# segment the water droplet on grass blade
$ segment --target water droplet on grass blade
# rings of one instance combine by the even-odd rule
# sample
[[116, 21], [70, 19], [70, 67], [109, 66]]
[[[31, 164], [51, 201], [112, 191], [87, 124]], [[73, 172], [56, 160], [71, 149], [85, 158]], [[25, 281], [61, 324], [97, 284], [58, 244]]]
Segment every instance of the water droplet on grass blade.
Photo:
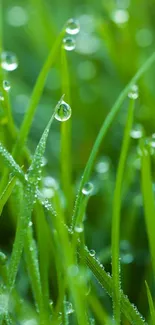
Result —
[[31, 220], [28, 225], [30, 227], [32, 227], [33, 224]]
[[57, 110], [55, 115], [55, 119], [57, 119], [57, 120], [62, 122], [68, 120], [71, 116], [72, 110], [71, 112], [71, 107], [64, 101], [62, 101]]
[[68, 20], [66, 26], [66, 33], [71, 35], [75, 35], [79, 33], [80, 30], [80, 26], [78, 21], [72, 18]]
[[1, 57], [1, 65], [4, 70], [9, 71], [15, 71], [13, 70], [17, 69], [18, 65], [18, 61], [16, 55], [14, 53], [10, 52], [2, 52]]
[[5, 264], [7, 260], [7, 256], [2, 252], [0, 252], [0, 264], [3, 265]]
[[134, 139], [140, 139], [143, 135], [144, 132], [143, 127], [141, 124], [135, 124], [137, 125], [133, 126], [132, 130], [130, 132], [130, 136]]
[[0, 93], [0, 101], [4, 101], [4, 97], [1, 91]]
[[74, 39], [70, 37], [65, 37], [63, 40], [63, 46], [65, 50], [70, 51], [74, 50], [76, 46], [76, 43]]
[[135, 100], [139, 97], [139, 90], [137, 85], [132, 85], [128, 94], [128, 97]]
[[10, 82], [6, 80], [4, 80], [3, 83], [3, 88], [5, 91], [9, 91], [11, 87]]
[[87, 196], [88, 195], [92, 194], [94, 187], [92, 183], [90, 182], [89, 182], [85, 184], [82, 190], [82, 193]]
[[83, 224], [79, 224], [81, 225], [76, 225], [74, 229], [76, 231], [74, 232], [81, 233], [82, 233], [84, 229]]
[[94, 257], [95, 255], [95, 250], [91, 249], [89, 252], [90, 256]]
[[65, 302], [66, 312], [68, 314], [72, 314], [74, 311], [73, 307], [71, 302], [67, 301]]

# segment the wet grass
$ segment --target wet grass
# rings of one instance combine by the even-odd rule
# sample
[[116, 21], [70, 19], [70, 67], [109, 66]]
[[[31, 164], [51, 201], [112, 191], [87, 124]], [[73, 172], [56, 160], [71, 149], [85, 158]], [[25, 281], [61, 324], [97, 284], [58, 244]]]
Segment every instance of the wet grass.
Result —
[[[119, 93], [114, 103], [104, 117], [95, 139], [82, 169], [77, 168], [74, 160], [82, 161], [87, 147], [82, 139], [79, 146], [84, 148], [81, 155], [79, 150], [75, 160], [76, 148], [72, 144], [72, 135], [81, 138], [82, 127], [76, 132], [74, 109], [77, 103], [77, 96], [74, 96], [74, 88], [78, 89], [70, 64], [70, 59], [74, 52], [64, 50], [63, 39], [66, 34], [66, 23], [55, 40], [54, 44], [50, 46], [49, 27], [53, 30], [49, 20], [48, 13], [42, 2], [30, 1], [30, 5], [37, 11], [41, 20], [40, 28], [44, 34], [49, 53], [36, 79], [27, 109], [19, 126], [14, 113], [15, 93], [10, 97], [10, 93], [4, 86], [4, 80], [9, 79], [10, 72], [0, 66], [1, 123], [0, 144], [1, 179], [0, 184], [1, 241], [0, 262], [0, 324], [45, 324], [64, 325], [75, 324], [84, 325], [89, 324], [124, 325], [131, 324], [135, 325], [154, 324], [155, 317], [153, 292], [155, 267], [154, 244], [154, 197], [152, 165], [154, 161], [154, 138], [143, 132], [137, 139], [131, 139], [138, 101], [138, 94], [133, 86], [138, 83], [141, 91], [143, 78], [153, 69], [155, 62], [155, 52], [147, 57]], [[58, 64], [60, 71], [60, 84], [59, 95], [55, 94], [56, 104], [50, 105], [50, 116], [44, 131], [40, 131], [35, 150], [31, 131], [39, 122], [39, 116], [33, 125], [39, 103], [43, 100], [46, 102], [48, 96], [52, 97], [52, 92], [47, 92], [46, 83], [51, 71]], [[116, 155], [114, 155], [115, 168], [111, 165], [106, 142], [115, 126], [121, 133]], [[104, 168], [96, 169], [96, 160], [100, 155], [102, 144], [104, 154], [109, 158], [100, 158]], [[91, 136], [93, 124], [87, 111], [85, 116], [88, 116], [86, 138]], [[46, 153], [51, 146], [58, 154], [59, 160], [57, 164], [50, 161], [55, 157]], [[59, 127], [59, 147], [54, 135], [56, 122]], [[143, 201], [139, 203], [139, 196], [134, 192], [138, 182]], [[112, 40], [107, 26], [107, 49]], [[97, 35], [102, 34], [102, 28], [97, 25]], [[97, 112], [98, 106], [92, 101], [91, 106]], [[80, 88], [85, 88], [86, 81], [81, 81]], [[1, 53], [4, 53], [4, 44], [0, 43]], [[137, 240], [137, 231], [140, 227], [139, 222], [142, 226]], [[106, 13], [110, 15], [111, 9], [107, 6]], [[1, 10], [1, 17], [9, 9]], [[115, 147], [109, 149], [112, 157]], [[71, 116], [68, 120], [68, 112], [72, 108]], [[41, 112], [42, 119], [46, 114], [45, 110]], [[122, 35], [128, 31], [122, 28]], [[50, 163], [46, 164], [45, 155]], [[75, 55], [75, 64], [79, 59]], [[117, 57], [114, 55], [115, 67]], [[139, 98], [143, 97], [140, 90]], [[96, 112], [97, 123], [99, 118]], [[55, 171], [57, 178], [53, 177]], [[114, 41], [110, 45], [114, 47]], [[31, 69], [28, 74], [32, 75]]]

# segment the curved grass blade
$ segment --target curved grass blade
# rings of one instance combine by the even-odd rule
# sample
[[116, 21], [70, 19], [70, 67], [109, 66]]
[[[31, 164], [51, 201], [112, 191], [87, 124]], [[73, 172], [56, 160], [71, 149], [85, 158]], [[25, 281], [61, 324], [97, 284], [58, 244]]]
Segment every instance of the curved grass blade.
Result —
[[25, 178], [24, 173], [20, 167], [15, 161], [10, 153], [5, 149], [1, 143], [0, 144], [0, 154], [4, 160], [8, 167], [15, 176], [17, 176], [23, 183], [25, 180]]
[[154, 325], [155, 323], [155, 310], [152, 297], [149, 287], [146, 281], [145, 282], [147, 293], [149, 305], [150, 310], [151, 320], [152, 325]]
[[152, 264], [154, 276], [155, 278], [155, 242], [154, 238], [155, 230], [155, 224], [154, 220], [155, 214], [155, 207], [153, 191], [152, 186], [151, 167], [150, 154], [149, 149], [145, 146], [144, 142], [142, 145], [141, 152], [142, 152], [141, 159], [141, 177], [142, 189], [144, 208], [146, 225], [149, 244], [151, 257]]
[[[99, 261], [92, 256], [91, 255], [86, 247], [85, 248], [85, 258], [87, 265], [101, 285], [106, 291], [109, 295], [111, 298], [113, 295], [113, 282], [111, 277], [104, 269], [103, 265], [101, 265]], [[138, 311], [136, 307], [132, 304], [130, 302], [127, 296], [123, 294], [125, 293], [121, 290], [120, 291], [121, 311], [132, 325], [146, 325], [145, 321]]]
[[124, 136], [123, 141], [120, 157], [118, 167], [116, 179], [116, 183], [114, 193], [113, 211], [112, 222], [112, 269], [113, 291], [113, 299], [114, 317], [116, 324], [119, 325], [120, 323], [120, 273], [119, 250], [120, 228], [120, 220], [121, 202], [122, 186], [125, 166], [130, 138], [130, 133], [132, 126], [133, 120], [134, 104], [134, 100], [131, 100], [129, 106], [127, 121], [125, 128]]
[[[27, 231], [31, 217], [33, 207], [36, 197], [36, 193], [39, 180], [40, 173], [42, 168], [42, 159], [44, 152], [49, 131], [57, 109], [60, 104], [62, 99], [61, 99], [56, 106], [53, 114], [50, 120], [45, 129], [37, 147], [27, 176], [27, 182], [25, 182], [24, 187], [23, 199], [21, 205], [19, 219], [17, 227], [16, 235], [11, 256], [8, 275], [9, 273], [8, 280], [7, 289], [10, 294], [14, 286], [15, 281], [17, 272], [23, 249], [24, 243], [26, 239]], [[19, 202], [20, 200], [20, 193], [19, 195]]]
[[[19, 132], [18, 137], [13, 149], [12, 153], [13, 157], [17, 158], [22, 156], [20, 154], [24, 147], [33, 119], [37, 106], [41, 97], [46, 79], [49, 71], [54, 62], [55, 62], [59, 48], [65, 32], [64, 28], [57, 38], [55, 43], [50, 52], [45, 62], [36, 82], [34, 89], [31, 96], [30, 103]], [[5, 171], [2, 178], [0, 186], [0, 192], [3, 190], [6, 185], [7, 182], [8, 172], [6, 169]]]
[[36, 244], [33, 238], [32, 226], [27, 229], [27, 233], [25, 239], [24, 248], [28, 273], [29, 273], [30, 280], [34, 297], [35, 298], [36, 306], [40, 313], [40, 324], [44, 325], [46, 323], [47, 325], [50, 321], [48, 315], [47, 309], [45, 305], [44, 295], [43, 295], [42, 291], [42, 287], [41, 283], [39, 266], [37, 254]]
[[0, 215], [2, 214], [3, 208], [6, 203], [7, 202], [9, 198], [16, 183], [16, 179], [17, 178], [13, 177], [12, 178], [7, 185], [0, 197]]
[[[92, 272], [93, 274], [101, 285], [103, 289], [107, 292], [110, 297], [112, 298], [113, 294], [113, 283], [112, 278], [104, 269], [103, 265], [94, 257], [90, 254], [86, 246], [84, 249], [84, 258], [87, 265]], [[121, 311], [132, 325], [147, 325], [145, 321], [134, 305], [130, 303], [128, 297], [124, 294], [122, 290], [120, 290]], [[51, 221], [48, 215], [47, 219], [48, 225], [49, 223], [49, 227], [51, 230]], [[52, 210], [49, 203], [48, 205], [50, 211], [51, 209], [52, 215], [53, 213], [53, 208]]]
[[36, 150], [30, 167], [28, 173], [28, 180], [32, 183], [31, 188], [32, 186], [36, 188], [36, 184], [37, 185], [39, 180], [42, 167], [42, 160], [44, 153], [48, 136], [50, 128], [55, 116], [55, 114], [62, 101], [64, 97], [64, 95], [63, 95], [57, 104], [55, 108], [51, 118], [46, 127], [38, 144]]
[[129, 91], [132, 85], [136, 83], [145, 72], [151, 67], [155, 60], [155, 52], [153, 52], [153, 53], [149, 58], [138, 71], [125, 88], [121, 93], [112, 108], [107, 117], [103, 123], [97, 137], [94, 145], [91, 152], [88, 160], [79, 186], [79, 190], [77, 195], [72, 223], [72, 227], [74, 227], [78, 213], [82, 195], [82, 189], [84, 185], [89, 179], [92, 168], [100, 146], [110, 126], [119, 110]]
[[66, 31], [62, 30], [55, 43], [39, 75], [35, 86], [33, 91], [28, 109], [26, 113], [21, 127], [19, 133], [18, 138], [13, 150], [13, 156], [16, 157], [22, 149], [26, 141], [28, 133], [30, 129], [36, 109], [42, 94], [47, 75], [52, 65], [55, 61], [57, 57], [58, 50], [65, 32]]

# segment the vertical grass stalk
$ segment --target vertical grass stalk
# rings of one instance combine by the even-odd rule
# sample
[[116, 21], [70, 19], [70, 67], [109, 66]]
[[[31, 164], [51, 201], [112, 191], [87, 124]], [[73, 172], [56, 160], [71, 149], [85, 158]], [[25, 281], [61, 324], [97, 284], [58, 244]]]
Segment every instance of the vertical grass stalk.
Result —
[[[61, 123], [61, 177], [62, 187], [66, 200], [67, 205], [66, 209], [68, 222], [72, 221], [71, 220], [71, 216], [73, 205], [72, 184], [72, 172], [71, 151], [71, 126], [72, 122], [70, 118], [67, 122]], [[61, 73], [62, 87], [62, 91], [65, 95], [65, 99], [68, 104], [71, 105], [70, 90], [70, 82], [69, 77], [68, 64], [66, 54], [66, 50], [65, 50], [62, 45], [61, 52]]]
[[142, 188], [143, 200], [145, 216], [145, 220], [147, 232], [150, 251], [151, 257], [152, 265], [154, 276], [155, 279], [155, 242], [154, 238], [155, 230], [155, 209], [154, 196], [152, 186], [151, 167], [150, 154], [150, 150], [145, 145], [143, 141], [141, 151], [142, 151], [141, 162], [141, 182]]
[[115, 324], [119, 325], [120, 323], [120, 273], [119, 250], [120, 228], [121, 199], [123, 178], [128, 149], [129, 148], [130, 134], [131, 129], [133, 120], [134, 104], [134, 100], [131, 100], [129, 106], [127, 121], [125, 128], [125, 130], [122, 147], [119, 161], [117, 173], [116, 178], [116, 182], [114, 194], [113, 208], [112, 225], [112, 236], [111, 241], [112, 239], [112, 269], [113, 291], [113, 300], [114, 314]]

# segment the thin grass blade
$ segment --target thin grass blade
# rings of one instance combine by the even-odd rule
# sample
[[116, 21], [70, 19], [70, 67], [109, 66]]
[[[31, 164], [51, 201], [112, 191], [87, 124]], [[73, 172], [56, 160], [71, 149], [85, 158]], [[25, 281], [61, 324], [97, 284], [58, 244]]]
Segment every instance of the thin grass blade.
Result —
[[155, 230], [155, 220], [154, 222], [155, 214], [155, 205], [153, 192], [152, 183], [151, 169], [150, 152], [149, 147], [148, 149], [143, 142], [141, 150], [142, 153], [141, 158], [141, 182], [142, 188], [143, 200], [145, 216], [145, 221], [146, 225], [149, 244], [151, 257], [152, 264], [154, 275], [155, 278], [155, 242], [154, 238]]
[[92, 149], [88, 160], [79, 186], [79, 190], [77, 196], [75, 204], [74, 213], [72, 223], [72, 227], [74, 227], [76, 220], [82, 196], [82, 189], [85, 183], [87, 183], [89, 179], [91, 171], [92, 171], [93, 165], [98, 152], [101, 144], [105, 136], [116, 116], [121, 107], [121, 106], [127, 95], [132, 85], [134, 85], [147, 70], [151, 67], [155, 60], [155, 52], [153, 52], [153, 53], [149, 58], [138, 71], [121, 93], [112, 108], [107, 117], [103, 123], [97, 137], [93, 147]]
[[126, 161], [130, 138], [130, 133], [132, 126], [133, 120], [134, 104], [134, 100], [131, 100], [129, 106], [127, 121], [125, 128], [124, 136], [123, 141], [120, 157], [118, 167], [116, 179], [116, 183], [114, 193], [113, 211], [112, 222], [112, 268], [113, 290], [113, 296], [114, 318], [117, 325], [121, 324], [120, 323], [120, 286], [121, 288], [120, 281], [120, 273], [119, 250], [120, 228], [120, 220], [121, 202], [122, 186]]
[[146, 281], [145, 282], [147, 293], [149, 305], [150, 310], [151, 320], [152, 325], [154, 325], [155, 323], [155, 309], [152, 296], [151, 293], [151, 292], [148, 285]]
[[2, 144], [0, 144], [0, 154], [4, 160], [4, 161], [12, 173], [18, 178], [22, 181], [23, 181], [24, 183], [25, 179], [24, 173], [20, 167], [15, 161], [11, 154], [4, 148]]
[[[71, 216], [73, 207], [73, 203], [72, 182], [72, 172], [71, 151], [71, 126], [72, 128], [71, 118], [64, 123], [61, 123], [61, 177], [62, 187], [64, 194], [66, 198], [66, 210], [68, 222], [72, 221], [71, 220]], [[61, 53], [61, 73], [62, 87], [62, 91], [65, 95], [66, 102], [70, 105], [71, 105], [70, 91], [70, 84], [68, 66], [67, 58], [65, 49], [62, 46]]]
[[[106, 273], [103, 266], [96, 258], [91, 256], [88, 249], [85, 246], [85, 258], [87, 266], [89, 267], [93, 274], [104, 289], [108, 294], [111, 298], [113, 295], [113, 283], [112, 279], [110, 275]], [[121, 311], [132, 325], [147, 325], [145, 321], [134, 305], [130, 303], [130, 302], [127, 296], [123, 294], [125, 293], [121, 290], [120, 291]]]
[[16, 183], [16, 179], [17, 178], [13, 177], [11, 179], [4, 190], [0, 197], [0, 214], [1, 216], [4, 206], [8, 200]]

